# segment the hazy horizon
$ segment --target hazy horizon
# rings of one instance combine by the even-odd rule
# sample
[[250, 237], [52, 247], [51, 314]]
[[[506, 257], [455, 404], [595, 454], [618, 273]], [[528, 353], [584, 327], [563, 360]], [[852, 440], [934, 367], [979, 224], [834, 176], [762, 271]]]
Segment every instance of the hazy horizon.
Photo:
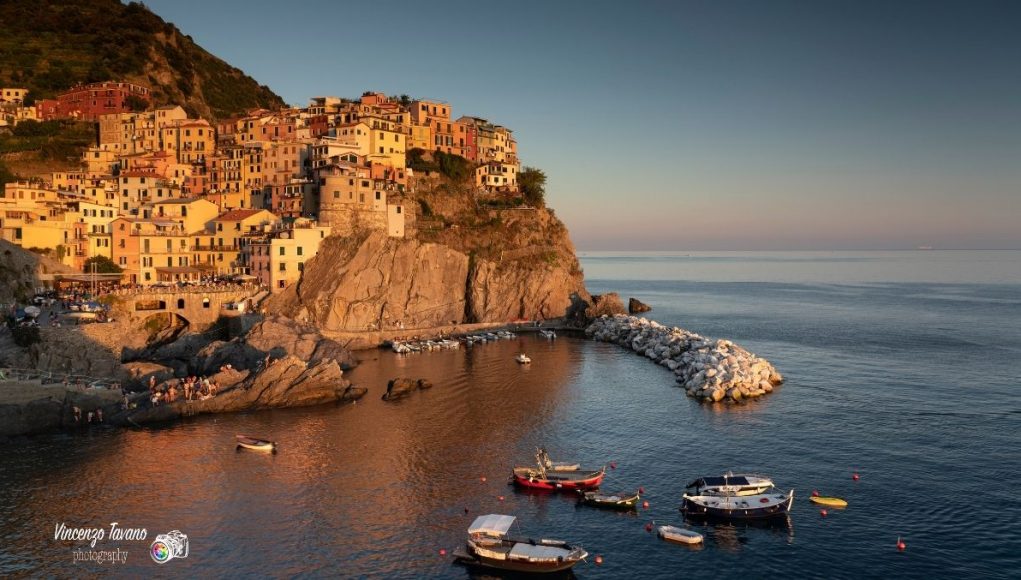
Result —
[[567, 224], [578, 249], [694, 250], [909, 249], [921, 246], [962, 249], [1021, 249], [1021, 129], [1021, 77], [1015, 72], [1021, 56], [1021, 4], [1008, 2], [649, 2], [627, 7], [603, 2], [491, 5], [454, 1], [421, 5], [383, 0], [368, 7], [317, 1], [281, 5], [275, 2], [152, 0], [145, 4], [203, 46], [299, 106], [318, 95], [357, 96], [367, 89], [450, 101], [455, 117], [476, 114], [514, 129], [524, 165], [541, 167], [549, 177], [547, 201]]

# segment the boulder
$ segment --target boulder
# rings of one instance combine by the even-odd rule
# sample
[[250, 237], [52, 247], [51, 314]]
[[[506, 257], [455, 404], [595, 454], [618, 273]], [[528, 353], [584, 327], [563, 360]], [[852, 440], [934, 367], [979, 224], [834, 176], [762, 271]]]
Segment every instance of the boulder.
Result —
[[387, 391], [382, 396], [382, 400], [394, 400], [408, 395], [416, 390], [432, 388], [433, 384], [429, 381], [424, 379], [397, 378], [389, 380], [387, 387]]
[[626, 311], [620, 298], [617, 293], [612, 292], [606, 294], [593, 296], [591, 306], [587, 309], [586, 314], [590, 319], [595, 319], [604, 316], [609, 316], [624, 315]]
[[652, 310], [652, 308], [646, 304], [635, 298], [631, 296], [628, 303], [628, 312], [631, 314], [637, 314], [647, 312]]

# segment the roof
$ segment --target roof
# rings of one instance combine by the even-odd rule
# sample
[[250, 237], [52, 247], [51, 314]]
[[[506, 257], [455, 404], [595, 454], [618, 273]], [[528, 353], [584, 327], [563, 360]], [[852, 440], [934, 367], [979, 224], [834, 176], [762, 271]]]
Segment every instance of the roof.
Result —
[[214, 219], [217, 221], [240, 221], [253, 216], [261, 212], [268, 211], [264, 209], [234, 209], [226, 212]]
[[516, 519], [514, 516], [495, 514], [490, 514], [477, 517], [468, 529], [469, 534], [476, 534], [480, 533], [497, 536], [503, 536], [508, 532]]

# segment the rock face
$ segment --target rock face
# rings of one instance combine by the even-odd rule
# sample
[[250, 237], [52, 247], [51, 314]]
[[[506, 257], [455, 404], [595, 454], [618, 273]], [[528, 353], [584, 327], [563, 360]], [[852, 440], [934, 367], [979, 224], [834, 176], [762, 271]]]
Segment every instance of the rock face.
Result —
[[467, 282], [467, 306], [468, 320], [474, 322], [503, 321], [521, 319], [550, 319], [567, 316], [572, 303], [571, 290], [577, 290], [578, 283], [575, 277], [569, 270], [551, 265], [528, 268], [522, 268], [514, 264], [502, 264], [491, 261], [479, 261], [475, 265]]
[[306, 262], [301, 281], [266, 302], [269, 311], [310, 323], [328, 332], [411, 329], [466, 323], [562, 318], [569, 315], [573, 304], [590, 299], [566, 229], [548, 210], [491, 211], [479, 210], [473, 196], [467, 196], [464, 204], [449, 201], [462, 198], [452, 194], [428, 202], [449, 212], [460, 212], [457, 223], [445, 228], [420, 232], [418, 238], [393, 238], [380, 231], [349, 237], [331, 236], [324, 241], [315, 257]]
[[592, 303], [586, 311], [586, 316], [590, 318], [598, 318], [604, 316], [613, 316], [625, 314], [626, 312], [622, 302], [618, 294], [613, 292], [601, 295], [594, 295], [592, 298]]
[[324, 241], [316, 257], [307, 262], [300, 284], [290, 292], [274, 298], [270, 303], [271, 309], [311, 323], [325, 331], [362, 331], [396, 327], [399, 323], [409, 328], [438, 325], [464, 321], [465, 282], [468, 272], [468, 256], [444, 246], [388, 237], [383, 231], [370, 234], [352, 251], [350, 239], [331, 237]]
[[395, 378], [388, 382], [387, 390], [382, 397], [383, 400], [394, 400], [408, 395], [417, 390], [431, 389], [433, 385], [430, 381], [423, 379]]
[[587, 335], [597, 340], [615, 343], [643, 355], [668, 368], [676, 375], [678, 384], [685, 388], [687, 394], [705, 402], [734, 402], [758, 397], [773, 391], [775, 387], [783, 382], [783, 377], [770, 363], [727, 340], [712, 340], [676, 327], [670, 328], [646, 319], [630, 316], [602, 316], [592, 322], [585, 331]]
[[635, 314], [647, 312], [652, 310], [652, 308], [646, 304], [635, 298], [631, 296], [628, 303], [628, 312], [631, 314]]

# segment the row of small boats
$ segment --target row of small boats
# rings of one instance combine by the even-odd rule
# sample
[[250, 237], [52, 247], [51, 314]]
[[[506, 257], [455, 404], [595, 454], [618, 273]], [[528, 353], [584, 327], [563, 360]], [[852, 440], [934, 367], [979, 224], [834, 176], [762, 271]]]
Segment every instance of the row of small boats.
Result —
[[[477, 518], [469, 528], [466, 545], [455, 552], [456, 559], [462, 563], [518, 572], [552, 572], [568, 570], [589, 555], [583, 548], [560, 540], [516, 538], [509, 535], [516, 518], [508, 515], [490, 514]], [[721, 476], [699, 478], [686, 485], [680, 509], [686, 516], [734, 520], [774, 518], [787, 515], [793, 503], [794, 491], [780, 492], [768, 476], [727, 473]], [[516, 467], [512, 470], [512, 483], [520, 488], [547, 491], [568, 491], [578, 493], [580, 503], [607, 509], [630, 510], [638, 508], [642, 491], [608, 494], [598, 490], [606, 475], [606, 466], [596, 470], [586, 469], [576, 463], [552, 461], [544, 448], [536, 451], [534, 466]], [[690, 529], [669, 525], [659, 525], [656, 533], [664, 540], [685, 544], [699, 544], [704, 540], [702, 535]]]
[[404, 354], [441, 350], [450, 350], [460, 348], [460, 342], [450, 339], [445, 339], [441, 340], [402, 341], [392, 341], [391, 348], [395, 353]]
[[463, 344], [469, 346], [502, 340], [507, 340], [517, 337], [515, 333], [505, 330], [501, 330], [494, 332], [478, 333], [464, 336], [458, 339], [416, 340], [403, 341], [397, 340], [391, 341], [390, 346], [394, 352], [404, 354], [442, 350], [458, 349]]

